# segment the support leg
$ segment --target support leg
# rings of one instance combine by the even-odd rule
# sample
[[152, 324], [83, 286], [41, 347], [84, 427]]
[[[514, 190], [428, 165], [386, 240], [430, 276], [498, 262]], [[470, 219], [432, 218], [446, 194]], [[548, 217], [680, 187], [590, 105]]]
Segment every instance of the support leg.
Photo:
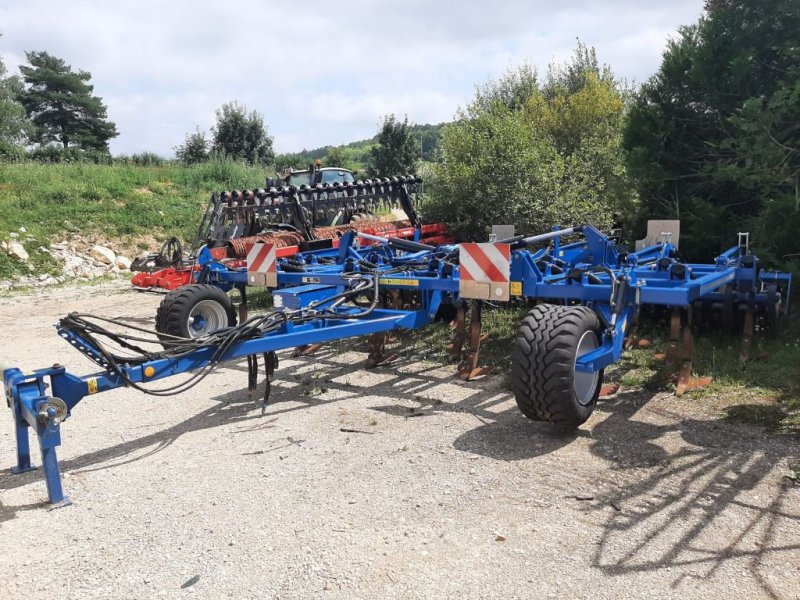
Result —
[[40, 444], [43, 468], [48, 494], [49, 502], [52, 508], [57, 508], [72, 505], [71, 501], [64, 494], [62, 485], [60, 468], [57, 457], [55, 445], [47, 447], [43, 444]]
[[30, 455], [29, 430], [28, 426], [19, 419], [15, 417], [16, 447], [17, 445], [17, 464], [10, 469], [13, 474], [18, 474], [37, 469], [31, 462]]

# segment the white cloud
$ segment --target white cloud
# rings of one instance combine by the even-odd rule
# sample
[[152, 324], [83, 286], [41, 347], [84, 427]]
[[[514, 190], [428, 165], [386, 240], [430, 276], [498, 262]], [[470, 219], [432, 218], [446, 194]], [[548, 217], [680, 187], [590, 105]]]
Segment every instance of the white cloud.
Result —
[[24, 60], [24, 50], [45, 50], [92, 74], [96, 93], [104, 98], [121, 135], [111, 143], [115, 154], [149, 150], [166, 154], [197, 126], [208, 128], [213, 122], [215, 108], [233, 98], [263, 113], [280, 152], [349, 141], [373, 134], [382, 114], [407, 114], [413, 122], [447, 121], [472, 94], [474, 86], [500, 74], [509, 66], [529, 60], [543, 70], [549, 61], [567, 59], [578, 37], [596, 47], [601, 60], [612, 65], [618, 75], [641, 82], [657, 69], [666, 40], [680, 25], [694, 22], [702, 9], [702, 0], [610, 0], [603, 2], [580, 0], [559, 4], [548, 1], [508, 0], [493, 3], [447, 0], [441, 2], [344, 0], [333, 5], [324, 3], [311, 7], [288, 2], [159, 0], [119, 0], [115, 2], [39, 0], [0, 0], [0, 53], [12, 68]]

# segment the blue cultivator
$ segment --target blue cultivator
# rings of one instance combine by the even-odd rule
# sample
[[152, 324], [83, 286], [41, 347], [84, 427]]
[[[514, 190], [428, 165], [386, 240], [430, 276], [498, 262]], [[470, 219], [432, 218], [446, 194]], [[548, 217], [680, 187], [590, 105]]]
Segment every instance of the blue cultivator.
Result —
[[[480, 317], [484, 301], [537, 301], [521, 323], [512, 358], [512, 376], [516, 401], [526, 417], [577, 427], [589, 417], [598, 399], [604, 368], [618, 360], [636, 325], [641, 308], [650, 305], [672, 308], [676, 350], [681, 325], [685, 325], [682, 375], [677, 388], [686, 387], [691, 369], [691, 311], [694, 306], [711, 312], [729, 304], [753, 323], [772, 310], [780, 310], [791, 280], [786, 275], [761, 272], [746, 246], [737, 246], [710, 265], [681, 263], [673, 245], [666, 241], [635, 253], [627, 253], [593, 227], [586, 225], [529, 237], [519, 236], [499, 243], [430, 246], [416, 242], [350, 233], [341, 239], [340, 247], [277, 260], [272, 283], [273, 311], [247, 316], [246, 287], [258, 274], [244, 268], [232, 269], [200, 251], [200, 284], [185, 286], [169, 294], [158, 309], [156, 333], [120, 321], [72, 313], [57, 324], [58, 334], [103, 369], [89, 376], [75, 376], [58, 365], [26, 373], [13, 367], [3, 372], [6, 394], [16, 422], [17, 462], [14, 472], [30, 471], [29, 427], [37, 431], [50, 503], [66, 503], [55, 449], [60, 443], [60, 426], [83, 397], [125, 386], [160, 396], [178, 394], [199, 383], [217, 363], [248, 357], [248, 390], [255, 391], [259, 354], [266, 369], [264, 404], [268, 399], [278, 350], [315, 345], [355, 336], [371, 335], [369, 365], [382, 363], [385, 333], [394, 329], [420, 329], [438, 318], [456, 318], [454, 354], [461, 356], [466, 336], [466, 310], [471, 300], [470, 349], [459, 369], [464, 379], [479, 375]], [[184, 372], [190, 376], [176, 385], [158, 389], [149, 383]], [[243, 294], [238, 319], [227, 292], [235, 286]], [[375, 246], [356, 246], [355, 235]], [[581, 239], [563, 245], [562, 238]]]

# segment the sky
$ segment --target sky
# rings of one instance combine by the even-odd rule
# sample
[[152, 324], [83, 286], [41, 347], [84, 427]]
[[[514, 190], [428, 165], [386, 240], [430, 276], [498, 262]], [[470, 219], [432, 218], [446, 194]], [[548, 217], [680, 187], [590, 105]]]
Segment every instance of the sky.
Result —
[[96, 95], [102, 97], [120, 135], [110, 142], [114, 155], [151, 151], [167, 156], [197, 127], [206, 131], [213, 125], [216, 108], [233, 99], [263, 114], [277, 152], [291, 152], [372, 137], [382, 117], [390, 112], [416, 123], [446, 122], [473, 97], [475, 86], [499, 77], [508, 69], [529, 61], [544, 75], [550, 62], [563, 62], [573, 53], [577, 38], [596, 49], [600, 62], [610, 64], [617, 76], [639, 84], [657, 71], [665, 45], [681, 25], [694, 23], [702, 11], [703, 0], [493, 0], [405, 0], [349, 0], [309, 3], [245, 0], [0, 0], [0, 54], [12, 73], [25, 61], [25, 51], [44, 50], [68, 62], [73, 68], [90, 71]]

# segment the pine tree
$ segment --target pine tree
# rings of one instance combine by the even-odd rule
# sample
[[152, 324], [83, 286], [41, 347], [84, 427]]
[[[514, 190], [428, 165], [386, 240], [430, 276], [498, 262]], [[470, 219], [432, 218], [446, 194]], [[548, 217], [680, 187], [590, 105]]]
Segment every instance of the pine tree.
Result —
[[72, 146], [103, 151], [108, 151], [108, 140], [118, 135], [115, 124], [107, 120], [107, 108], [100, 97], [92, 96], [91, 74], [85, 71], [75, 71], [61, 59], [52, 56], [46, 52], [26, 52], [29, 65], [20, 67], [26, 87], [19, 93], [19, 99], [36, 128], [33, 140], [43, 145], [58, 141], [65, 148]]

